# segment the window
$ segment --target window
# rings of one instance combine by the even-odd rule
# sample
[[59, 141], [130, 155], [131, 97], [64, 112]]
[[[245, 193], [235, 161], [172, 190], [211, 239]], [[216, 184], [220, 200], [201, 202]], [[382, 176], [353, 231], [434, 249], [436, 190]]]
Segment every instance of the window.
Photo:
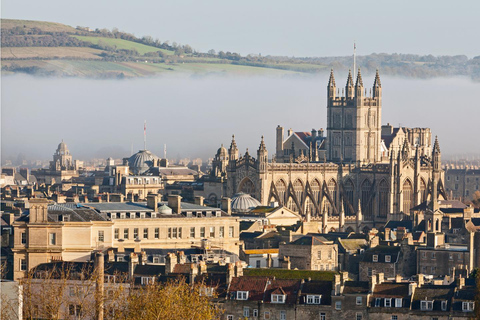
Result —
[[49, 233], [49, 244], [52, 245], [56, 245], [56, 233]]
[[135, 219], [136, 218], [136, 214], [137, 213], [134, 212], [130, 213], [130, 217], [131, 219]]
[[447, 311], [447, 305], [448, 307], [447, 302], [446, 300], [441, 302], [441, 307], [442, 311]]
[[219, 238], [224, 238], [224, 227], [222, 226], [220, 227], [219, 228]]
[[335, 309], [337, 310], [341, 310], [342, 302], [340, 301], [336, 301], [335, 304]]
[[190, 227], [190, 238], [195, 238], [195, 227]]
[[356, 320], [362, 320], [363, 318], [363, 314], [361, 313], [356, 313]]
[[321, 302], [321, 295], [307, 295], [306, 303], [309, 304], [320, 304]]
[[284, 310], [280, 311], [280, 320], [286, 320], [286, 311], [282, 311]]
[[143, 219], [145, 218], [145, 212], [141, 212], [140, 214], [140, 218]]
[[215, 227], [211, 226], [209, 230], [210, 230], [209, 235], [210, 238], [214, 238], [215, 236]]
[[[435, 259], [436, 258], [436, 254], [437, 253], [433, 252], [431, 254], [431, 259]], [[456, 233], [455, 230], [454, 228], [454, 233]]]
[[425, 301], [421, 301], [421, 310], [424, 311], [429, 311], [433, 310], [433, 301], [427, 301], [423, 300]]
[[261, 261], [260, 260], [256, 260], [256, 268], [261, 268]]
[[205, 227], [201, 227], [200, 230], [200, 236], [201, 238], [205, 238]]
[[229, 237], [232, 237], [230, 238], [234, 237], [234, 228], [235, 227], [231, 226], [229, 228]]
[[115, 213], [111, 213], [110, 217], [112, 218], [110, 219], [116, 219], [117, 218], [117, 214]]
[[453, 254], [451, 253], [449, 253], [449, 260], [453, 260]]
[[384, 306], [387, 307], [391, 307], [391, 298], [385, 298], [384, 301]]
[[104, 242], [104, 232], [103, 230], [99, 230], [98, 233], [98, 242]]
[[322, 312], [318, 315], [320, 315], [320, 320], [326, 320], [326, 313]]
[[148, 228], [144, 228], [143, 231], [143, 237], [144, 239], [148, 239]]
[[391, 256], [390, 255], [386, 255], [385, 258], [385, 262], [387, 263], [391, 262]]
[[402, 307], [402, 298], [396, 298], [395, 301], [395, 307], [399, 308]]
[[398, 316], [396, 315], [392, 315], [391, 318], [391, 320], [398, 320]]
[[234, 320], [234, 316], [232, 315], [227, 315], [227, 320]]
[[243, 310], [243, 316], [248, 318], [250, 315], [250, 308], [248, 307], [244, 307]]
[[463, 302], [462, 305], [462, 311], [467, 312], [475, 311], [474, 310], [474, 302]]
[[126, 214], [127, 213], [124, 212], [120, 213], [120, 217], [121, 219], [125, 219], [126, 218]]
[[27, 270], [27, 266], [26, 259], [20, 259], [20, 269], [21, 271], [25, 271]]
[[322, 256], [321, 251], [318, 251], [317, 254], [317, 259], [320, 259], [318, 260], [322, 259]]
[[381, 299], [380, 298], [376, 298], [375, 301], [375, 307], [380, 307], [381, 303]]
[[27, 242], [26, 236], [26, 232], [22, 232], [21, 235], [21, 244], [26, 244]]
[[248, 300], [248, 291], [237, 291], [237, 300]]
[[378, 255], [373, 255], [372, 258], [373, 263], [374, 262], [378, 262]]
[[258, 309], [253, 309], [253, 317], [258, 317]]
[[270, 319], [270, 312], [264, 312], [264, 319]]
[[79, 318], [82, 314], [81, 310], [81, 306], [79, 305], [69, 305], [69, 314], [73, 316], [78, 316]]
[[277, 294], [272, 294], [271, 297], [271, 302], [274, 303], [285, 303], [285, 297], [286, 297], [285, 295]]
[[130, 229], [126, 228], [124, 230], [124, 239], [128, 239], [129, 237], [129, 230]]
[[356, 305], [362, 305], [362, 297], [361, 296], [357, 296], [356, 299]]
[[158, 257], [153, 257], [153, 263], [157, 264], [160, 263], [160, 258]]
[[144, 285], [150, 285], [154, 284], [154, 277], [141, 277], [141, 284]]
[[426, 257], [426, 252], [424, 251], [422, 251], [421, 255], [422, 259], [425, 259]]
[[155, 228], [154, 233], [154, 235], [155, 239], [159, 239], [159, 228]]
[[376, 274], [376, 270], [373, 269], [369, 267], [367, 269], [367, 273], [368, 277], [374, 276]]
[[119, 239], [119, 228], [115, 228], [114, 231], [114, 239]]

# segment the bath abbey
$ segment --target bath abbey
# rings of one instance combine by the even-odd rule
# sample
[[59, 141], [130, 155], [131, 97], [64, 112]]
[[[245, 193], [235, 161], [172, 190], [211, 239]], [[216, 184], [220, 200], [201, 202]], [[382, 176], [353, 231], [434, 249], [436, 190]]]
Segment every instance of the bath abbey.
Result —
[[321, 221], [324, 231], [367, 231], [392, 219], [417, 219], [411, 215], [411, 208], [426, 202], [433, 206], [440, 200], [446, 200], [441, 163], [441, 153], [438, 140], [433, 138], [429, 128], [394, 127], [389, 124], [381, 125], [382, 101], [382, 87], [378, 70], [375, 76], [372, 89], [366, 90], [359, 69], [355, 82], [350, 71], [345, 86], [340, 90], [337, 86], [332, 69], [327, 87], [327, 122], [326, 135], [324, 129], [298, 132], [288, 130], [286, 136], [283, 127], [276, 127], [276, 152], [270, 157], [262, 137], [255, 159], [248, 151], [241, 157], [234, 136], [228, 150], [222, 146], [214, 157], [212, 173], [225, 177], [225, 195], [230, 197], [239, 192], [247, 193], [265, 205], [275, 202], [301, 214], [305, 220]]

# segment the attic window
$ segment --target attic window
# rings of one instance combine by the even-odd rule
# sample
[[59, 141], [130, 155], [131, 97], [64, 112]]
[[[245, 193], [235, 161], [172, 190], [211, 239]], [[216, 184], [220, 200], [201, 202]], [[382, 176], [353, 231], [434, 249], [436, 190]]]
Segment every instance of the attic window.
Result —
[[421, 310], [424, 311], [429, 311], [433, 310], [433, 301], [430, 301], [425, 300], [421, 301]]
[[237, 291], [237, 300], [248, 300], [248, 291]]
[[156, 278], [152, 277], [141, 277], [141, 284], [144, 285], [150, 285], [154, 284], [154, 279]]
[[386, 255], [385, 258], [385, 262], [388, 262], [386, 263], [391, 262], [391, 256], [390, 255]]
[[395, 301], [395, 307], [400, 308], [402, 307], [402, 298], [396, 298]]
[[307, 295], [306, 302], [308, 304], [320, 304], [321, 302], [321, 295]]
[[442, 311], [447, 311], [447, 303], [449, 303], [445, 300], [441, 302], [441, 307]]
[[66, 215], [62, 215], [62, 221], [66, 222], [70, 221], [70, 216]]
[[276, 294], [272, 294], [271, 297], [271, 302], [274, 303], [285, 303], [285, 301], [286, 295]]
[[474, 311], [474, 302], [463, 302], [462, 305], [462, 311], [466, 312], [470, 312]]
[[110, 217], [112, 218], [110, 219], [116, 219], [117, 217], [116, 213], [111, 213]]
[[385, 298], [384, 301], [384, 306], [387, 307], [391, 307], [391, 298]]
[[378, 262], [378, 255], [373, 255], [372, 258], [373, 263], [374, 262]]

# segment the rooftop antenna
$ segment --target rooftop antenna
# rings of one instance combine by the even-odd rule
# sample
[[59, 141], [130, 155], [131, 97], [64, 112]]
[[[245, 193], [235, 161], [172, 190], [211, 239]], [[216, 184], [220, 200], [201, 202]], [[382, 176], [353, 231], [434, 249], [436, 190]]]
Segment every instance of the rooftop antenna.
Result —
[[167, 147], [165, 143], [164, 145], [164, 159], [168, 158], [167, 157]]
[[144, 150], [147, 150], [146, 145], [146, 119], [144, 122]]
[[356, 68], [356, 44], [354, 39], [354, 43], [353, 58], [353, 70], [355, 76]]

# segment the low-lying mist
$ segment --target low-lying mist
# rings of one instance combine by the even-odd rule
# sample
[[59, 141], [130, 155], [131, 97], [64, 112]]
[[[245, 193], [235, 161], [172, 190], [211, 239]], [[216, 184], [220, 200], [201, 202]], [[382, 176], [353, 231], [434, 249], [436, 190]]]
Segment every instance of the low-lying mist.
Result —
[[[60, 141], [65, 141], [75, 159], [105, 158], [111, 156], [117, 158], [130, 156], [132, 147], [134, 152], [143, 149], [143, 124], [147, 120], [147, 148], [161, 157], [166, 143], [168, 158], [191, 157], [211, 158], [222, 143], [228, 148], [233, 133], [242, 154], [247, 148], [254, 157], [263, 134], [270, 156], [275, 152], [275, 129], [278, 125], [298, 131], [326, 128], [326, 88], [328, 79], [326, 75], [276, 78], [272, 77], [166, 77], [120, 80], [94, 80], [74, 78], [43, 78], [19, 75], [2, 77], [2, 160], [15, 157], [22, 152], [27, 159], [50, 159]], [[412, 127], [431, 127], [433, 135], [438, 135], [442, 154], [479, 153], [478, 140], [480, 111], [478, 99], [480, 84], [461, 78], [446, 78], [426, 80], [416, 80], [381, 76], [383, 95], [382, 123]], [[345, 85], [347, 75], [336, 73], [336, 85], [341, 88]], [[373, 83], [374, 75], [363, 75], [364, 85], [369, 89]]]

